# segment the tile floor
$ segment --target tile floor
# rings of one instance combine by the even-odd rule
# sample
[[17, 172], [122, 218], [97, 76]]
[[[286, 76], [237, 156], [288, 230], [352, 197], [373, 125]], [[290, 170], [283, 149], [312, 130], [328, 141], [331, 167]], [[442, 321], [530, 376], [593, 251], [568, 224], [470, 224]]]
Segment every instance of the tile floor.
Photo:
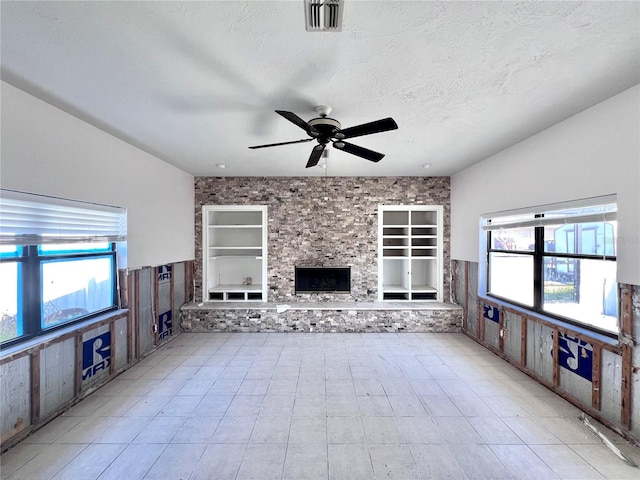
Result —
[[[1, 456], [2, 479], [120, 480], [283, 479], [536, 479], [640, 479], [640, 470], [623, 463], [579, 420], [579, 410], [461, 334], [271, 334], [182, 334]], [[620, 448], [640, 465], [640, 450], [609, 433]]]

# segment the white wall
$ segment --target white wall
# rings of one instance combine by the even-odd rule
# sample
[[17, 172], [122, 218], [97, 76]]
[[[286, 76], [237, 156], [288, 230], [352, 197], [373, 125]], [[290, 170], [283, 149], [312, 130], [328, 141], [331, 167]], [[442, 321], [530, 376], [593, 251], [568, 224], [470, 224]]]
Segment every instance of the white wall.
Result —
[[194, 259], [194, 180], [192, 176], [2, 81], [1, 88], [1, 133], [0, 186], [5, 188], [78, 200], [114, 205], [127, 208], [128, 222], [128, 268], [151, 266]]
[[629, 89], [546, 130], [452, 176], [451, 211], [451, 246], [453, 259], [479, 262], [479, 218], [481, 214], [616, 193], [618, 197], [618, 226], [617, 265], [619, 282], [640, 285], [640, 84]]

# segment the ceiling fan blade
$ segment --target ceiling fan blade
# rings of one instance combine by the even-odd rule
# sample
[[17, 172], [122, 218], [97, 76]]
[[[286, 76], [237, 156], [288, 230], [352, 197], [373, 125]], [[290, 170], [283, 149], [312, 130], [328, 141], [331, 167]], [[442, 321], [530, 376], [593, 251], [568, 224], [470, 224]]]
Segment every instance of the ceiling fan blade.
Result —
[[298, 116], [292, 112], [279, 110], [275, 110], [275, 112], [296, 125], [303, 129], [309, 134], [315, 137], [320, 133], [312, 126]]
[[346, 138], [350, 138], [393, 130], [399, 127], [391, 117], [367, 123], [343, 129], [335, 134], [334, 137], [339, 139]]
[[308, 142], [313, 140], [313, 138], [309, 138], [307, 139], [303, 139], [295, 141], [284, 142], [254, 146], [247, 147], [253, 149], [265, 148], [270, 147], [285, 145], [292, 144]]
[[307, 168], [313, 167], [317, 165], [325, 149], [325, 145], [323, 144], [319, 144], [314, 147], [310, 156], [307, 164], [306, 167]]
[[373, 162], [378, 162], [386, 155], [359, 146], [342, 141], [337, 141], [333, 143], [334, 147], [345, 152], [359, 156]]

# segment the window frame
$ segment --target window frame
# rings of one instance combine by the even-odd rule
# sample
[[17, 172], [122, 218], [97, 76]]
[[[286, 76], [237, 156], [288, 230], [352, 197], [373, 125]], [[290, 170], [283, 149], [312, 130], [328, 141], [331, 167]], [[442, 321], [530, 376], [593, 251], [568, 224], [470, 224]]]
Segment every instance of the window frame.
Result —
[[[548, 251], [545, 241], [545, 226], [556, 224], [554, 221], [546, 222], [545, 211], [553, 211], [572, 203], [568, 203], [529, 209], [528, 215], [522, 211], [504, 212], [488, 215], [483, 215], [481, 219], [481, 235], [486, 265], [482, 270], [479, 285], [480, 294], [557, 321], [613, 338], [617, 338], [619, 333], [619, 321], [617, 331], [613, 332], [585, 322], [550, 311], [544, 308], [545, 257], [574, 260], [596, 260], [610, 262], [617, 262], [615, 243], [613, 254], [608, 254], [605, 241], [603, 254], [591, 254]], [[510, 298], [491, 292], [491, 256], [496, 253], [505, 253], [511, 255], [533, 256], [533, 300], [532, 305], [527, 305]], [[506, 228], [530, 227], [534, 229], [534, 241], [533, 250], [495, 248], [491, 235], [500, 229], [490, 227], [492, 219], [498, 219], [499, 224], [501, 219], [507, 219], [502, 226]], [[585, 203], [593, 207], [604, 206], [613, 203], [617, 204], [615, 196], [606, 196], [597, 198], [578, 201], [581, 205]], [[586, 220], [581, 220], [579, 216], [575, 221], [567, 220], [566, 224], [583, 225], [596, 222]], [[603, 216], [603, 223], [616, 218], [615, 213]], [[518, 222], [517, 217], [530, 219]], [[619, 304], [615, 318], [619, 319]], [[616, 280], [616, 293], [619, 288]], [[535, 214], [531, 211], [541, 212]], [[618, 239], [616, 235], [614, 242]], [[606, 240], [606, 231], [604, 235]]]
[[[3, 188], [0, 192], [0, 245], [12, 247], [0, 249], [0, 264], [6, 262], [16, 262], [19, 266], [16, 277], [16, 304], [12, 300], [5, 306], [8, 319], [3, 314], [3, 321], [11, 321], [11, 310], [16, 306], [15, 322], [17, 336], [0, 342], [0, 350], [10, 347], [79, 323], [85, 323], [120, 308], [119, 271], [127, 266], [127, 215], [126, 208], [17, 191]], [[97, 290], [89, 287], [89, 291], [96, 294], [84, 302], [78, 298], [79, 306], [75, 307], [63, 298], [70, 293], [56, 284], [56, 279], [64, 275], [51, 266], [47, 274], [47, 265], [55, 262], [91, 260], [100, 258], [108, 260], [109, 266], [101, 264], [84, 269], [82, 265], [76, 265], [75, 278], [90, 279], [96, 279]], [[47, 307], [65, 313], [58, 316], [51, 325], [45, 325], [45, 319], [48, 313]], [[45, 300], [45, 294], [61, 299], [57, 304]], [[42, 283], [44, 278], [52, 278], [54, 283], [46, 288]], [[108, 269], [107, 285], [102, 284]], [[83, 288], [80, 284], [74, 287], [77, 292]]]
[[[41, 245], [22, 246], [17, 256], [0, 256], [0, 262], [18, 262], [21, 266], [20, 272], [18, 276], [18, 310], [16, 314], [17, 336], [0, 343], [0, 350], [81, 322], [97, 317], [106, 313], [118, 310], [119, 306], [118, 289], [118, 278], [117, 249], [116, 242], [108, 242], [108, 249], [92, 251], [85, 250], [45, 253], [40, 251]], [[45, 320], [44, 309], [46, 303], [43, 297], [42, 268], [43, 264], [53, 261], [70, 261], [93, 258], [109, 258], [111, 262], [111, 306], [47, 326], [43, 325]]]

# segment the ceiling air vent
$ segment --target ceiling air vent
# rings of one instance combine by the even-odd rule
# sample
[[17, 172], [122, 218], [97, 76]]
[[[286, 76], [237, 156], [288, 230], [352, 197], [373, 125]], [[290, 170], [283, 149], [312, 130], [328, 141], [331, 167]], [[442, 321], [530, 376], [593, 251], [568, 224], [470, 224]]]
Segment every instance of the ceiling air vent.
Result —
[[343, 0], [304, 0], [305, 7], [306, 27], [306, 31], [334, 31], [338, 32], [342, 30], [343, 4]]

